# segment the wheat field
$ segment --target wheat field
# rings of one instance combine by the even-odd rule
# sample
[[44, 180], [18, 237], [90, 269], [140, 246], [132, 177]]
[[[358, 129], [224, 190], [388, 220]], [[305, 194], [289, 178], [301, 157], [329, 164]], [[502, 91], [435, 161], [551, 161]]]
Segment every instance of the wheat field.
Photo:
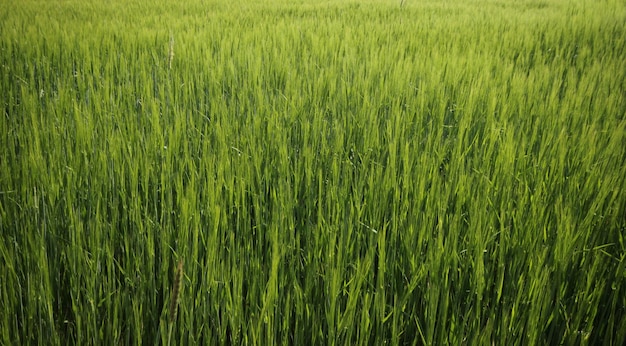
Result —
[[620, 0], [362, 0], [237, 0], [109, 0], [0, 0], [0, 252], [0, 345], [166, 345], [488, 345], [621, 345], [626, 343], [626, 61], [626, 4]]

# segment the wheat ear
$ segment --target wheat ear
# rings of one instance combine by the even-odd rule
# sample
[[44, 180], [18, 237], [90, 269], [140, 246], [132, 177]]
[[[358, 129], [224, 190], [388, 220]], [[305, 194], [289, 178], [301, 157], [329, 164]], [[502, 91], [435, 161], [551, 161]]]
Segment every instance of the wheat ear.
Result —
[[175, 320], [177, 315], [178, 305], [180, 301], [181, 295], [182, 284], [183, 270], [183, 263], [182, 258], [178, 263], [178, 265], [175, 274], [170, 305], [169, 310], [169, 320], [172, 324]]

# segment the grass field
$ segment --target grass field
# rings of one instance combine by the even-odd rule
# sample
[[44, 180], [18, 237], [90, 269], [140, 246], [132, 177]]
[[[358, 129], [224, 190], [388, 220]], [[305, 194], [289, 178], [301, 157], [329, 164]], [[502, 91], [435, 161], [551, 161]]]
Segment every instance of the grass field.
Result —
[[0, 0], [0, 309], [0, 345], [107, 345], [166, 344], [335, 345], [624, 345], [626, 341], [626, 4], [623, 0], [396, 0], [330, 1]]

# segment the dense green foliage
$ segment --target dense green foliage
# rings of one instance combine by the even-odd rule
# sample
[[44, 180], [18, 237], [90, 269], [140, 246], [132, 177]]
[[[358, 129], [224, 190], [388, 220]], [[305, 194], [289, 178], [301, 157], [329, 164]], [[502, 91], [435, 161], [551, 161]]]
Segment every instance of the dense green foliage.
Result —
[[[624, 344], [626, 340], [626, 55], [626, 4], [622, 1], [560, 0], [332, 1], [1, 0], [0, 15], [0, 344], [158, 344], [240, 344], [349, 345], [416, 344]], [[178, 260], [185, 264], [178, 314], [171, 325], [167, 314]]]

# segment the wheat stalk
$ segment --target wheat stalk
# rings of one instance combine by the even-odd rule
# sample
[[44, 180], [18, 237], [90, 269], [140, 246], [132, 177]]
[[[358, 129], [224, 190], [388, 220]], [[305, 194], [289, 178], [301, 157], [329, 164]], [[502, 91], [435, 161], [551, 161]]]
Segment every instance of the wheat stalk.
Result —
[[171, 70], [173, 58], [174, 58], [174, 38], [172, 33], [170, 33], [169, 49], [168, 60], [168, 66], [170, 70]]

